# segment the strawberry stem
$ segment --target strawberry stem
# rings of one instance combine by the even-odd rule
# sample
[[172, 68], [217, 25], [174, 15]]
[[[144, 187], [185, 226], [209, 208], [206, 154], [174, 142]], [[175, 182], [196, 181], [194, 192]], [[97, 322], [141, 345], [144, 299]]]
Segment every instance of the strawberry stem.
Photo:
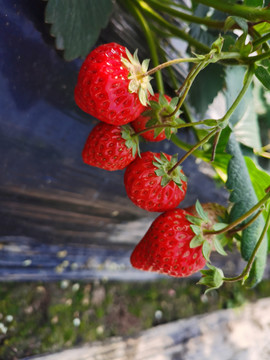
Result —
[[210, 18], [206, 17], [203, 18], [189, 14], [185, 12], [175, 9], [176, 4], [172, 4], [175, 6], [173, 8], [169, 5], [165, 4], [160, 1], [152, 0], [147, 0], [147, 3], [154, 8], [159, 11], [164, 12], [173, 16], [189, 23], [192, 22], [192, 23], [201, 24], [205, 25], [211, 28], [219, 29], [223, 29], [225, 24], [224, 21], [214, 20]]
[[144, 74], [144, 76], [149, 76], [167, 67], [169, 67], [175, 64], [183, 63], [186, 62], [190, 62], [197, 63], [201, 62], [201, 59], [195, 58], [191, 57], [193, 58], [179, 58], [167, 61], [151, 69]]
[[235, 228], [239, 225], [245, 220], [251, 216], [255, 211], [260, 210], [261, 207], [265, 205], [265, 203], [269, 200], [270, 196], [270, 192], [269, 189], [270, 188], [266, 189], [267, 194], [255, 205], [248, 211], [240, 217], [224, 228], [219, 230], [209, 230], [205, 229], [203, 232], [204, 235], [216, 235], [220, 234], [225, 233]]
[[179, 97], [180, 95], [178, 102], [174, 111], [170, 114], [165, 115], [164, 117], [168, 117], [168, 118], [175, 115], [176, 113], [181, 107], [192, 85], [192, 84], [196, 77], [202, 69], [206, 67], [209, 64], [206, 62], [202, 62], [194, 65], [185, 80], [182, 86], [178, 89], [177, 94]]
[[228, 231], [228, 234], [231, 235], [232, 235], [240, 231], [242, 231], [252, 224], [262, 213], [264, 210], [262, 207], [251, 219], [242, 225], [238, 227], [235, 227], [235, 228]]
[[235, 277], [228, 278], [224, 277], [223, 280], [223, 281], [230, 282], [235, 282], [241, 280], [245, 280], [248, 276], [250, 272], [251, 268], [256, 257], [257, 252], [259, 248], [262, 243], [267, 232], [268, 228], [270, 225], [270, 211], [269, 209], [266, 222], [259, 239], [246, 266], [241, 274]]
[[259, 8], [248, 6], [243, 5], [238, 3], [234, 4], [228, 2], [212, 0], [197, 0], [197, 2], [214, 8], [214, 9], [230, 14], [234, 16], [238, 16], [246, 19], [250, 21], [259, 21], [261, 20], [266, 21], [270, 20], [270, 13], [268, 9], [266, 8]]
[[258, 39], [254, 41], [253, 42], [253, 47], [254, 49], [258, 47], [269, 40], [270, 40], [270, 33], [268, 33]]
[[215, 129], [213, 130], [209, 133], [200, 141], [187, 152], [168, 172], [168, 176], [169, 175], [190, 155], [197, 149], [205, 143], [213, 136], [216, 134], [217, 130], [217, 128], [213, 128]]
[[134, 133], [130, 136], [137, 136], [141, 135], [141, 134], [157, 128], [172, 128], [177, 129], [190, 127], [194, 127], [197, 125], [204, 125], [209, 126], [206, 119], [206, 121], [205, 121], [204, 120], [200, 121], [191, 123], [186, 123], [177, 125], [165, 124], [159, 124], [148, 127], [136, 133]]
[[[178, 58], [170, 60], [158, 65], [151, 69], [146, 72], [143, 76], [147, 76], [152, 75], [158, 71], [176, 64], [185, 63], [199, 63], [204, 62], [207, 60], [211, 60], [211, 62], [215, 62], [225, 60], [237, 60], [243, 62], [248, 62], [253, 61], [256, 56], [250, 57], [251, 58], [241, 56], [239, 53], [223, 52], [221, 52], [213, 57], [213, 51], [211, 51], [211, 52], [205, 55], [201, 55], [197, 57]], [[267, 57], [266, 54], [263, 58]], [[268, 56], [269, 58], [269, 53]]]
[[[269, 59], [270, 55], [270, 50], [269, 50], [267, 51], [266, 51], [260, 54], [255, 56], [251, 56], [247, 58], [245, 58], [246, 63], [251, 63], [255, 64], [254, 63], [265, 59]], [[270, 11], [269, 12], [270, 14]]]
[[214, 139], [212, 151], [211, 157], [211, 161], [214, 161], [215, 157], [216, 150], [218, 143], [221, 133], [222, 130], [220, 128], [216, 133]]

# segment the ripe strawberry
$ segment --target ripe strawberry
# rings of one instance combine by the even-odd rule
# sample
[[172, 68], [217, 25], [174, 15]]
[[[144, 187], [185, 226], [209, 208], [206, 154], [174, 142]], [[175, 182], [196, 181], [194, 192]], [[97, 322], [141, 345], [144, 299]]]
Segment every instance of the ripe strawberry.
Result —
[[152, 93], [149, 76], [141, 77], [147, 71], [149, 60], [145, 60], [141, 65], [135, 52], [133, 57], [126, 48], [116, 43], [109, 43], [100, 46], [93, 50], [86, 58], [79, 72], [77, 84], [75, 88], [75, 100], [78, 106], [84, 111], [100, 120], [110, 124], [119, 125], [127, 124], [136, 118], [143, 110], [146, 105], [149, 92]]
[[123, 169], [135, 159], [137, 155], [137, 137], [131, 137], [132, 128], [129, 125], [119, 126], [112, 125], [101, 122], [95, 126], [90, 133], [85, 144], [82, 154], [83, 161], [87, 164], [111, 171]]
[[[184, 122], [179, 119], [180, 110], [174, 115], [170, 117], [163, 116], [173, 113], [178, 100], [178, 98], [171, 99], [169, 96], [156, 93], [156, 94], [150, 96], [149, 99], [150, 104], [142, 114], [136, 119], [131, 124], [137, 133], [142, 131], [146, 129], [151, 126], [168, 125], [174, 125], [176, 126]], [[177, 129], [172, 127], [162, 128], [161, 126], [156, 128], [139, 134], [145, 139], [152, 142], [158, 142], [163, 140], [167, 137], [169, 139], [172, 133], [177, 132]]]
[[168, 174], [169, 170], [177, 163], [177, 156], [173, 156], [162, 153], [160, 154], [148, 151], [141, 154], [141, 157], [137, 157], [135, 161], [129, 164], [125, 172], [124, 179], [127, 194], [133, 203], [139, 207], [148, 211], [153, 211], [162, 212], [177, 207], [184, 198], [186, 193], [187, 187], [186, 179], [180, 165], [173, 170], [172, 173]]
[[141, 270], [157, 272], [176, 277], [186, 277], [204, 268], [206, 261], [202, 253], [202, 246], [190, 248], [190, 243], [195, 234], [190, 227], [191, 223], [187, 219], [188, 212], [182, 209], [177, 208], [163, 213], [156, 218], [142, 239], [137, 245], [133, 251], [130, 259], [132, 266]]

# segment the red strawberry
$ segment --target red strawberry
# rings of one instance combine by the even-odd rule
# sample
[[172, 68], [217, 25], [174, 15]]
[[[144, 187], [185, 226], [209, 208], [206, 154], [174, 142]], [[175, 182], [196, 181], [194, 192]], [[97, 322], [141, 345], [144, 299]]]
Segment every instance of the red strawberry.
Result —
[[128, 165], [124, 177], [124, 181], [127, 194], [133, 203], [139, 207], [148, 211], [153, 211], [162, 212], [177, 207], [184, 198], [186, 193], [187, 187], [186, 179], [179, 165], [171, 174], [168, 174], [169, 170], [177, 163], [177, 156], [173, 156], [162, 153], [160, 154], [148, 151], [141, 154], [141, 157], [137, 157], [135, 161]]
[[84, 111], [100, 120], [110, 124], [119, 125], [127, 124], [136, 118], [143, 110], [146, 105], [149, 94], [152, 90], [149, 76], [141, 77], [147, 70], [149, 61], [145, 60], [141, 66], [136, 51], [133, 57], [126, 48], [116, 43], [109, 43], [100, 46], [93, 50], [86, 58], [79, 72], [77, 84], [75, 88], [75, 100], [78, 106]]
[[131, 134], [132, 130], [130, 126], [126, 125], [122, 126], [115, 126], [101, 122], [95, 126], [90, 133], [83, 149], [82, 154], [83, 161], [87, 164], [111, 171], [123, 169], [135, 159], [137, 155], [137, 137], [132, 138]]
[[189, 213], [184, 210], [178, 208], [165, 212], [157, 217], [152, 224], [141, 241], [137, 245], [133, 251], [130, 260], [133, 267], [146, 271], [152, 271], [161, 273], [176, 277], [186, 277], [204, 268], [206, 261], [202, 253], [202, 246], [190, 248], [190, 243], [195, 234], [190, 227], [191, 223], [185, 218]]
[[[150, 106], [148, 106], [144, 112], [136, 119], [132, 123], [134, 130], [138, 133], [144, 130], [148, 127], [152, 126], [167, 125], [174, 125], [176, 126], [184, 122], [178, 118], [181, 111], [177, 111], [177, 113], [171, 117], [163, 116], [173, 113], [178, 100], [178, 98], [170, 99], [172, 98], [168, 96], [157, 93], [149, 97]], [[156, 127], [156, 128], [148, 131], [142, 132], [140, 135], [145, 139], [152, 142], [158, 142], [170, 137], [172, 133], [175, 133], [178, 129], [171, 127], [164, 128], [160, 127]]]

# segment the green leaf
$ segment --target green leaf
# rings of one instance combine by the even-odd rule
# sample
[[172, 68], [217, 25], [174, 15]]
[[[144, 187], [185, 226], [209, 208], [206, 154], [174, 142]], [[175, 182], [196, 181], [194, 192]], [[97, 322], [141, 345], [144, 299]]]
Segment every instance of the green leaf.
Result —
[[163, 128], [155, 128], [154, 131], [154, 138], [156, 138], [161, 132], [162, 134]]
[[[232, 135], [228, 144], [227, 151], [233, 156], [229, 163], [228, 170], [228, 180], [226, 184], [227, 188], [231, 191], [230, 200], [234, 205], [233, 206], [229, 216], [229, 222], [232, 222], [237, 219], [245, 213], [257, 203], [258, 199], [253, 188], [247, 167], [239, 146], [233, 135]], [[243, 230], [241, 242], [241, 254], [244, 260], [248, 261], [263, 229], [264, 221], [261, 215], [257, 220], [252, 223], [249, 227]], [[261, 251], [257, 255], [253, 266], [254, 270], [253, 271], [254, 284], [261, 280], [263, 275], [264, 269], [266, 262], [266, 252]]]
[[[261, 148], [260, 132], [257, 115], [255, 111], [254, 98], [254, 94], [251, 85], [246, 92], [240, 103], [232, 115], [230, 119], [230, 124], [232, 128], [237, 140], [243, 144], [253, 149]], [[226, 90], [225, 94], [227, 105], [228, 109], [232, 104], [241, 90], [243, 85], [243, 81], [246, 68], [238, 66], [240, 67], [228, 67], [226, 70]]]
[[227, 256], [227, 254], [224, 249], [220, 241], [217, 237], [215, 237], [214, 242], [214, 246], [217, 252], [222, 255], [225, 256]]
[[254, 29], [261, 35], [263, 35], [269, 32], [270, 30], [270, 23], [266, 22], [264, 22], [254, 25]]
[[[164, 169], [158, 169], [156, 170], [155, 171], [155, 172], [157, 176], [161, 176], [166, 175], [166, 171], [165, 173]], [[155, 163], [154, 165], [156, 166]]]
[[203, 70], [198, 74], [189, 92], [189, 98], [191, 103], [194, 107], [197, 113], [202, 117], [204, 116], [208, 108], [224, 85], [224, 79], [225, 69], [219, 64], [210, 64]]
[[126, 124], [121, 126], [121, 134], [122, 138], [126, 140], [125, 143], [126, 147], [132, 149], [132, 155], [135, 156], [136, 154], [137, 151], [139, 156], [140, 154], [139, 141], [139, 137], [137, 136], [131, 136], [134, 134], [134, 130], [133, 129], [130, 125]]
[[244, 33], [240, 36], [239, 36], [235, 44], [235, 49], [238, 51], [242, 49], [245, 45], [246, 38], [247, 34], [245, 33]]
[[226, 18], [224, 28], [224, 32], [226, 32], [231, 29], [231, 28], [235, 23], [235, 21], [232, 16], [230, 16]]
[[246, 44], [241, 48], [240, 53], [243, 57], [247, 57], [253, 50], [253, 46], [251, 42], [250, 42]]
[[186, 215], [186, 219], [193, 224], [200, 226], [202, 223], [203, 222], [202, 219], [199, 218], [192, 215]]
[[210, 262], [210, 255], [212, 248], [210, 243], [206, 240], [203, 242], [202, 251], [203, 255], [205, 259], [209, 262]]
[[171, 128], [167, 127], [165, 129], [165, 135], [167, 139], [170, 139], [171, 138], [172, 132]]
[[244, 32], [246, 34], [248, 31], [248, 24], [246, 19], [240, 17], [234, 16], [232, 16], [233, 19], [239, 26]]
[[170, 104], [171, 107], [174, 108], [177, 106], [179, 99], [178, 97], [175, 97], [171, 99]]
[[[233, 156], [229, 163], [228, 170], [228, 179], [226, 185], [229, 190], [231, 190], [230, 200], [234, 205], [232, 209], [229, 217], [229, 221], [231, 222], [237, 219], [257, 203], [257, 198], [253, 189], [249, 175], [239, 145], [232, 135], [228, 144], [227, 151]], [[243, 238], [241, 246], [242, 255], [245, 260], [248, 260], [255, 246], [257, 239], [257, 227], [254, 222], [251, 226], [245, 230], [249, 230], [246, 233], [247, 239]]]
[[[158, 121], [157, 118], [151, 118], [149, 119], [151, 120], [147, 121], [146, 125], [146, 129], [148, 127], [150, 127], [157, 124]], [[148, 115], [150, 115], [149, 113]]]
[[96, 42], [100, 33], [101, 29], [106, 27], [108, 23], [113, 7], [113, 4], [111, 0], [48, 0], [45, 13], [45, 21], [51, 24], [51, 35], [56, 37], [56, 48], [60, 50], [64, 50], [64, 56], [66, 60], [72, 60], [78, 57], [85, 57], [89, 52]]
[[168, 160], [164, 153], [162, 152], [160, 152], [160, 158], [163, 164], [163, 162], [168, 162]]
[[270, 90], [270, 75], [268, 70], [267, 70], [262, 66], [257, 66], [257, 68], [255, 70], [255, 74], [259, 81], [269, 90]]
[[257, 253], [256, 258], [253, 264], [248, 278], [246, 282], [246, 285], [250, 287], [254, 287], [256, 284], [260, 282], [264, 273], [265, 268], [267, 260], [268, 242], [267, 244], [266, 237], [260, 246]]
[[168, 105], [168, 101], [167, 100], [163, 94], [160, 94], [159, 97], [159, 104], [162, 106], [167, 106]]
[[199, 226], [195, 225], [190, 225], [190, 227], [192, 230], [196, 235], [200, 235], [201, 233], [201, 228]]
[[160, 105], [157, 101], [151, 100], [150, 103], [151, 108], [154, 110], [159, 110], [160, 109]]
[[197, 235], [195, 236], [194, 236], [189, 245], [191, 249], [192, 248], [195, 248], [199, 246], [201, 246], [204, 241], [203, 237], [201, 235]]
[[216, 53], [220, 53], [222, 49], [224, 41], [224, 38], [220, 36], [212, 43], [211, 48], [212, 49], [214, 49], [218, 52]]
[[207, 264], [207, 265], [209, 269], [205, 270], [201, 270], [202, 276], [203, 277], [199, 280], [198, 284], [204, 285], [208, 287], [210, 288], [204, 292], [206, 293], [214, 289], [216, 289], [222, 286], [224, 277], [223, 271], [221, 269], [217, 268], [216, 267], [209, 264]]
[[[270, 175], [264, 171], [258, 168], [254, 163], [249, 157], [245, 157], [245, 160], [246, 164], [250, 177], [251, 181], [257, 197], [258, 199], [262, 199], [265, 194], [265, 190], [270, 184]], [[268, 245], [270, 250], [270, 227], [267, 232], [268, 236]], [[263, 215], [266, 221], [267, 215], [267, 211], [263, 211]]]
[[164, 176], [163, 175], [161, 182], [161, 186], [164, 187], [172, 180], [168, 177]]
[[223, 223], [215, 223], [213, 226], [213, 230], [218, 231], [223, 229], [229, 224]]
[[199, 216], [204, 222], [208, 222], [209, 220], [207, 215], [203, 209], [199, 201], [200, 200], [197, 200], [195, 206], [197, 212]]

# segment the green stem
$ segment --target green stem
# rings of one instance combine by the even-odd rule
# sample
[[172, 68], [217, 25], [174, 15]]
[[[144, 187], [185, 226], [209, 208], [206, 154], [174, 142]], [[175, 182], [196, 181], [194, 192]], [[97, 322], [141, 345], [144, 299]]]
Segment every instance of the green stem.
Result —
[[262, 214], [263, 210], [264, 209], [260, 209], [251, 219], [242, 225], [233, 229], [228, 232], [229, 235], [231, 235], [240, 231], [242, 231], [248, 227]]
[[[151, 29], [150, 29], [148, 24], [141, 12], [133, 3], [133, 2], [129, 0], [125, 0], [126, 7], [127, 6], [128, 6], [130, 10], [141, 26], [144, 32], [150, 51], [152, 60], [155, 67], [159, 65], [159, 61], [154, 38]], [[160, 93], [164, 93], [164, 86], [163, 82], [162, 75], [159, 71], [155, 74], [156, 78], [156, 84], [158, 89]]]
[[168, 4], [166, 5], [173, 6], [176, 8], [180, 8], [186, 11], [187, 12], [192, 13], [192, 9], [185, 5], [179, 3], [173, 2], [175, 1], [164, 0], [165, 4], [166, 3]]
[[172, 34], [189, 43], [189, 45], [193, 46], [198, 50], [204, 53], [210, 52], [210, 48], [204, 44], [195, 39], [187, 33], [176, 26], [167, 21], [150, 7], [148, 5], [145, 1], [139, 0], [137, 0], [137, 3], [149, 18], [153, 19], [155, 21], [163, 27], [169, 30]]
[[179, 129], [183, 128], [192, 127], [199, 125], [208, 125], [204, 122], [206, 121], [200, 121], [196, 122], [190, 123], [185, 123], [177, 125], [165, 124], [159, 124], [148, 127], [138, 132], [131, 135], [132, 137], [141, 135], [143, 133], [153, 130], [157, 128], [168, 128]]
[[[167, 67], [169, 67], [173, 65], [187, 62], [188, 63], [199, 63], [205, 61], [208, 54], [203, 58], [192, 57], [188, 58], [178, 58], [167, 61], [151, 69], [143, 75], [148, 76], [154, 74], [154, 73], [163, 69]], [[231, 60], [229, 59], [237, 60], [241, 61], [243, 59], [243, 62], [245, 62], [252, 58], [246, 58], [242, 58], [240, 54], [238, 53], [221, 52], [220, 54], [213, 54], [212, 58], [208, 60], [210, 61], [208, 62], [216, 62], [224, 60]]]
[[259, 248], [262, 243], [267, 232], [268, 228], [270, 225], [270, 211], [268, 211], [268, 214], [265, 225], [258, 241], [247, 264], [245, 268], [241, 274], [235, 277], [229, 278], [224, 277], [223, 280], [223, 281], [230, 282], [234, 282], [245, 279], [249, 274], [254, 261], [256, 257], [257, 252]]
[[202, 24], [207, 26], [211, 28], [219, 29], [223, 29], [225, 23], [222, 21], [215, 20], [208, 18], [202, 18], [192, 15], [186, 13], [176, 9], [161, 2], [156, 0], [145, 0], [145, 3], [146, 2], [155, 9], [159, 11], [164, 12], [175, 17], [190, 23]]
[[[183, 142], [180, 138], [173, 134], [172, 133], [171, 140], [176, 146], [185, 151], [189, 151], [192, 147], [193, 146], [188, 143]], [[194, 151], [193, 151], [192, 155], [198, 158], [203, 158], [204, 152], [201, 150], [196, 150]]]
[[248, 89], [253, 77], [254, 73], [254, 66], [250, 66], [247, 71], [244, 78], [244, 84], [240, 92], [235, 100], [231, 106], [226, 113], [219, 121], [220, 124], [226, 124], [226, 123], [230, 118], [233, 113], [239, 104], [247, 90]]
[[169, 170], [168, 174], [170, 174], [185, 160], [186, 160], [189, 155], [190, 155], [201, 146], [205, 143], [213, 136], [214, 136], [217, 130], [217, 128], [216, 128], [209, 133], [200, 141], [187, 152], [173, 167]]
[[270, 58], [270, 50], [268, 51], [267, 51], [261, 54], [254, 56], [252, 56], [245, 58], [245, 62], [247, 63], [254, 64], [255, 62]]
[[268, 193], [254, 206], [248, 211], [230, 224], [224, 228], [219, 230], [208, 230], [206, 229], [202, 232], [206, 235], [216, 235], [225, 233], [233, 229], [244, 221], [251, 216], [254, 212], [258, 210], [267, 202], [270, 197], [270, 192], [266, 192]]
[[261, 20], [268, 21], [270, 20], [270, 12], [268, 9], [264, 8], [263, 9], [236, 4], [223, 1], [211, 0], [196, 0], [197, 3], [200, 3], [208, 6], [231, 15], [242, 17], [248, 20], [253, 22], [257, 22]]
[[193, 58], [179, 58], [170, 60], [163, 63], [151, 69], [146, 73], [143, 75], [146, 76], [151, 75], [167, 67], [169, 67], [175, 64], [178, 64], [188, 62], [197, 63], [202, 61], [201, 59], [195, 58], [191, 57]]
[[214, 139], [212, 151], [211, 158], [211, 162], [213, 162], [215, 158], [216, 150], [218, 143], [218, 142], [220, 138], [221, 132], [223, 130], [219, 129], [216, 133]]
[[[186, 120], [187, 123], [191, 123], [195, 122], [192, 117], [190, 110], [185, 101], [182, 105], [182, 109], [185, 116]], [[167, 70], [169, 74], [169, 76], [171, 80], [172, 86], [174, 89], [179, 88], [179, 86], [178, 81], [172, 68], [173, 67], [167, 67]], [[161, 47], [159, 48], [161, 55], [161, 57], [164, 63], [165, 61], [166, 63], [167, 59], [165, 53], [165, 52]], [[194, 129], [194, 127], [192, 127], [193, 132], [196, 139], [198, 142], [198, 137], [196, 132]]]
[[186, 78], [183, 84], [179, 90], [177, 92], [178, 95], [182, 94], [179, 99], [176, 107], [172, 113], [164, 116], [166, 117], [170, 117], [175, 115], [176, 113], [181, 107], [184, 101], [193, 82], [198, 74], [203, 68], [207, 66], [207, 62], [202, 62], [198, 64], [195, 64], [194, 66]]
[[174, 36], [170, 33], [166, 31], [165, 31], [159, 27], [153, 24], [154, 23], [149, 23], [149, 25], [153, 33], [158, 36], [162, 38], [168, 39], [172, 37]]
[[268, 41], [269, 39], [270, 41], [270, 33], [267, 33], [267, 34], [261, 37], [253, 42], [253, 48], [255, 48]]
[[[249, 33], [253, 38], [253, 49], [254, 51], [258, 50], [255, 48], [257, 47], [261, 44], [259, 43], [254, 46], [254, 42], [258, 41], [264, 37], [265, 36], [261, 36], [261, 35], [255, 28], [254, 30], [254, 26], [249, 26]], [[268, 43], [263, 41], [261, 46], [262, 50], [267, 51], [270, 49], [270, 47]]]

